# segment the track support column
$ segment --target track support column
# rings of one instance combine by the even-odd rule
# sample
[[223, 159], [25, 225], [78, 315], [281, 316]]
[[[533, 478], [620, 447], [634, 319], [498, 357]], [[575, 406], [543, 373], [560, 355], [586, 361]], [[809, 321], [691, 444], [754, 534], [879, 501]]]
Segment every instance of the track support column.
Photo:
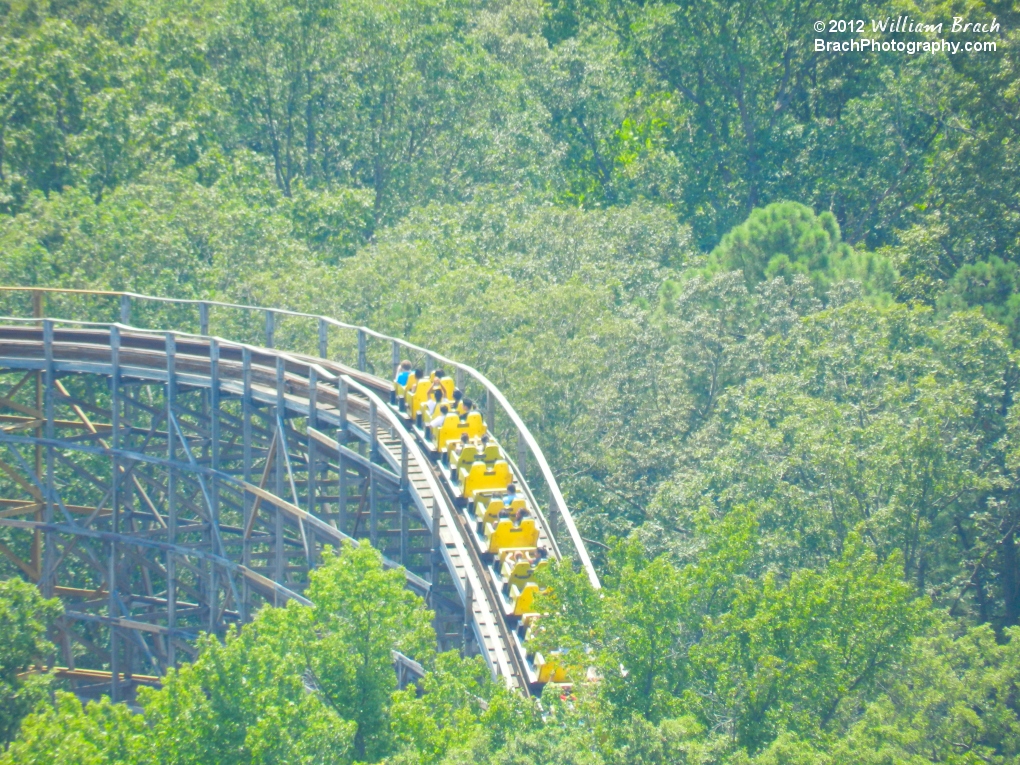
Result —
[[[284, 450], [288, 448], [285, 427], [286, 406], [285, 399], [285, 366], [282, 357], [276, 357], [276, 416], [274, 426], [276, 433], [275, 478], [274, 492], [277, 497], [285, 497], [284, 488], [284, 472], [286, 461]], [[274, 506], [273, 510], [274, 516], [274, 580], [282, 584], [284, 580], [284, 522], [283, 511]], [[274, 606], [280, 604], [274, 590]]]
[[[242, 350], [242, 424], [243, 478], [246, 484], [250, 484], [252, 476], [252, 418], [251, 379], [251, 351], [246, 345]], [[250, 589], [247, 577], [242, 577], [242, 602], [239, 606], [241, 622], [249, 621]], [[242, 495], [242, 501], [245, 529], [247, 529], [252, 512], [253, 498], [246, 490]], [[242, 564], [248, 569], [251, 565], [251, 539], [246, 533], [242, 543]]]
[[[167, 449], [168, 471], [167, 508], [168, 542], [174, 546], [177, 541], [176, 474], [173, 466], [176, 459], [176, 447], [173, 421], [177, 390], [175, 363], [176, 343], [173, 333], [167, 333], [165, 340], [167, 367], [166, 402], [167, 412]], [[169, 632], [167, 638], [167, 660], [169, 666], [176, 666], [176, 650], [174, 642], [174, 633], [176, 629], [176, 562], [173, 552], [167, 551], [166, 557], [167, 603], [167, 620]]]
[[[347, 534], [347, 506], [348, 480], [346, 464], [343, 454], [338, 452], [338, 516], [337, 523], [340, 530]], [[347, 406], [348, 386], [346, 380], [342, 376], [338, 382], [339, 408], [339, 422], [337, 432], [337, 442], [342, 445], [347, 442]]]
[[[53, 321], [44, 319], [43, 326], [45, 367], [44, 372], [44, 397], [45, 431], [46, 437], [51, 443], [55, 436], [54, 408], [55, 384], [55, 374], [53, 354]], [[53, 532], [45, 531], [43, 543], [43, 564], [40, 584], [44, 596], [48, 598], [53, 597], [56, 553]], [[44, 518], [46, 523], [53, 524], [55, 514], [55, 453], [52, 443], [46, 446], [46, 492]]]
[[440, 512], [440, 506], [438, 500], [434, 500], [432, 511], [432, 523], [430, 571], [431, 592], [435, 592], [438, 582], [439, 572], [443, 562], [441, 547], [440, 521], [441, 517]]
[[[307, 512], [318, 518], [317, 485], [316, 466], [317, 462], [316, 443], [309, 434], [306, 441], [307, 463]], [[313, 367], [309, 372], [308, 384], [309, 388], [308, 399], [308, 409], [307, 428], [318, 428], [317, 407], [317, 374]], [[316, 538], [313, 534], [311, 541], [313, 559], [317, 559]]]
[[400, 564], [406, 568], [408, 564], [409, 534], [409, 454], [406, 443], [401, 443], [401, 471], [399, 491], [400, 542]]
[[[369, 473], [370, 531], [370, 543], [378, 549], [378, 512], [376, 471], [370, 468]], [[374, 465], [378, 457], [377, 422], [378, 414], [376, 404], [373, 399], [370, 403], [370, 441], [369, 460]]]
[[324, 359], [327, 358], [328, 338], [328, 324], [322, 317], [318, 321], [318, 347], [319, 357]]
[[271, 310], [265, 310], [265, 340], [267, 348], [273, 348], [275, 328], [275, 313]]
[[470, 655], [470, 646], [472, 642], [473, 602], [474, 594], [470, 579], [465, 579], [464, 612], [462, 630], [462, 645], [461, 652], [464, 657]]
[[[120, 462], [116, 452], [120, 447], [120, 336], [118, 327], [114, 326], [110, 330], [111, 363], [112, 371], [110, 382], [112, 442], [114, 453], [111, 458], [111, 532], [115, 535], [120, 534]], [[108, 588], [108, 616], [113, 619], [119, 616], [119, 606], [117, 600], [117, 543], [111, 539], [109, 546], [109, 554], [107, 580]], [[109, 633], [110, 643], [111, 697], [112, 702], [119, 702], [119, 661], [118, 630], [111, 621]]]
[[[218, 532], [219, 516], [219, 481], [216, 473], [220, 468], [221, 443], [219, 370], [220, 352], [218, 341], [213, 337], [209, 343], [210, 365], [210, 401], [211, 467], [214, 472], [210, 482], [210, 526], [209, 541], [211, 550], [225, 556], [225, 550], [217, 551], [215, 541], [221, 537]], [[219, 604], [218, 599], [218, 586], [216, 565], [209, 561], [209, 617], [208, 628], [211, 633], [217, 633]], [[199, 306], [205, 306], [203, 335], [208, 334], [208, 305], [203, 303]]]

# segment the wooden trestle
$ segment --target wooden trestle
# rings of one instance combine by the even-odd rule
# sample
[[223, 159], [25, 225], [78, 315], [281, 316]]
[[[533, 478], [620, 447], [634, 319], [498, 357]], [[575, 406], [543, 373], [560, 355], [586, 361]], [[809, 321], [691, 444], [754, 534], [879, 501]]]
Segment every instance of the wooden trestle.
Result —
[[[383, 553], [388, 565], [404, 567], [408, 586], [423, 595], [435, 612], [439, 647], [481, 652], [493, 674], [527, 693], [526, 677], [501, 614], [499, 601], [436, 470], [397, 416], [385, 404], [387, 382], [335, 362], [205, 337], [129, 329], [116, 325], [69, 329], [41, 319], [38, 326], [0, 326], [0, 554], [66, 608], [54, 634], [62, 674], [85, 696], [107, 693], [117, 700], [195, 654], [194, 639], [201, 630], [221, 635], [232, 625], [244, 623], [261, 604], [299, 600], [326, 545], [369, 542]], [[396, 663], [403, 677], [417, 665], [405, 656]]]

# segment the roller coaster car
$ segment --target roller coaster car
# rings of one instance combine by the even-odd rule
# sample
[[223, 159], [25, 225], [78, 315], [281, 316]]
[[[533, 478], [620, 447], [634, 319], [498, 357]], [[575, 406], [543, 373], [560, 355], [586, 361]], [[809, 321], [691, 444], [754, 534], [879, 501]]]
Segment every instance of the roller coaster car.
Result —
[[446, 452], [450, 441], [457, 442], [460, 438], [461, 432], [466, 432], [467, 426], [461, 427], [460, 417], [453, 413], [448, 413], [438, 428], [434, 427], [429, 429], [431, 432], [426, 442], [431, 451], [440, 455]]
[[[469, 411], [466, 417], [469, 439], [480, 438], [487, 433], [487, 427], [482, 416], [481, 412], [475, 411]], [[498, 446], [497, 453], [498, 455]]]
[[478, 492], [489, 490], [505, 491], [513, 479], [508, 463], [504, 460], [497, 460], [491, 467], [483, 462], [474, 462], [463, 480], [462, 487], [462, 497], [470, 503]]
[[500, 553], [503, 559], [500, 565], [500, 578], [508, 592], [511, 587], [523, 588], [534, 576], [538, 571], [547, 565], [547, 560], [536, 561], [534, 554], [530, 559], [526, 557], [510, 555], [503, 556], [511, 550], [505, 550]]
[[421, 410], [428, 398], [428, 392], [435, 377], [433, 372], [428, 377], [421, 380], [413, 387], [407, 386], [405, 394], [405, 406], [407, 415], [414, 421], [421, 425], [421, 421], [417, 418], [421, 414]]
[[440, 384], [444, 392], [444, 399], [452, 400], [455, 389], [455, 382], [453, 378], [447, 376], [440, 379]]
[[491, 467], [498, 461], [504, 458], [498, 445], [499, 444], [491, 443], [486, 446], [483, 452], [479, 453], [476, 447], [472, 461], [469, 461], [463, 457], [458, 458], [458, 472], [453, 479], [461, 484], [466, 477], [473, 462], [482, 462]]
[[452, 410], [454, 406], [453, 402], [454, 384], [453, 379], [448, 377], [436, 378], [434, 371], [430, 375], [425, 385], [423, 390], [419, 390], [419, 386], [415, 388], [414, 399], [414, 411], [416, 415], [422, 415], [424, 411], [425, 405], [431, 396], [432, 391], [435, 390], [434, 383], [438, 382], [443, 393], [442, 402], [448, 405]]
[[524, 548], [537, 549], [538, 529], [533, 518], [525, 518], [516, 528], [510, 519], [503, 519], [494, 524], [490, 523], [485, 525], [485, 546], [482, 553], [497, 554], [502, 550], [508, 548]]
[[395, 381], [393, 383], [393, 395], [390, 401], [398, 406], [399, 411], [403, 412], [407, 410], [406, 398], [410, 389], [412, 391], [418, 379], [413, 372], [409, 374], [406, 385], [401, 385]]
[[[505, 502], [501, 496], [493, 496], [500, 494], [496, 492], [477, 492], [475, 498], [474, 515], [477, 522], [484, 525], [495, 522], [498, 518], [500, 511], [506, 508]], [[522, 509], [526, 509], [526, 501], [521, 497], [513, 500], [508, 509], [510, 516]]]
[[535, 595], [539, 594], [540, 590], [537, 584], [533, 582], [527, 582], [522, 589], [515, 586], [511, 586], [510, 593], [510, 598], [513, 605], [513, 609], [511, 615], [522, 619], [530, 615], [534, 614], [533, 603]]
[[540, 684], [551, 683], [565, 683], [567, 679], [567, 675], [566, 671], [559, 662], [554, 653], [548, 660], [540, 653], [536, 653], [533, 662], [537, 676], [537, 682]]
[[458, 452], [454, 450], [449, 450], [448, 455], [449, 472], [451, 483], [455, 484], [460, 482], [459, 469], [467, 470], [479, 456], [479, 452], [478, 447], [473, 444], [469, 444]]
[[[486, 427], [479, 412], [470, 412], [463, 421], [455, 413], [448, 414], [438, 432], [433, 435], [428, 442], [429, 447], [440, 455], [446, 457], [448, 462], [453, 448], [461, 439], [462, 435], [467, 435], [469, 439], [479, 438], [486, 433]], [[453, 403], [447, 402], [450, 407]], [[498, 446], [496, 453], [498, 458]]]

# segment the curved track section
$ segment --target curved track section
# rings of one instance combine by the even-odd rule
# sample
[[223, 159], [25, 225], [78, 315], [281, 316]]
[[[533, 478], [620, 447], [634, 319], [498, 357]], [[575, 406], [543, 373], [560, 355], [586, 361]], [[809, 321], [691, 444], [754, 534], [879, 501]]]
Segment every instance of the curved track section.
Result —
[[[404, 568], [408, 586], [423, 595], [435, 611], [439, 647], [481, 653], [495, 676], [527, 694], [536, 678], [504, 617], [502, 598], [438, 469], [401, 418], [387, 405], [390, 383], [368, 372], [363, 330], [358, 332], [358, 366], [209, 336], [40, 319], [7, 321], [0, 334], [0, 553], [49, 594], [61, 597], [66, 609], [56, 637], [65, 675], [82, 695], [106, 693], [121, 699], [194, 654], [193, 639], [201, 630], [222, 634], [231, 624], [244, 623], [261, 603], [307, 602], [302, 593], [325, 545], [370, 543], [382, 552], [388, 566]], [[559, 558], [554, 526], [555, 498], [543, 515], [527, 483], [521, 481], [538, 514], [543, 539]], [[411, 659], [395, 655], [398, 673], [404, 680], [421, 670]], [[517, 480], [523, 477], [527, 440], [518, 432]], [[490, 417], [496, 397], [487, 398]]]

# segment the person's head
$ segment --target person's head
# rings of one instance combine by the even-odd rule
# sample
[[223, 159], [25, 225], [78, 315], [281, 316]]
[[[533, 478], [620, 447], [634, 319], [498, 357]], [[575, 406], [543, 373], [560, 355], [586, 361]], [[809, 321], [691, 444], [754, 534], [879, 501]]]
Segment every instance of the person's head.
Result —
[[509, 511], [505, 508], [501, 508], [503, 509], [500, 509], [498, 514], [498, 518], [502, 519], [505, 518], [509, 518]]
[[463, 398], [463, 393], [459, 389], [455, 389], [453, 395], [453, 400], [456, 402], [461, 402]]
[[472, 400], [465, 397], [462, 402], [465, 409], [469, 411], [474, 408], [474, 404]]
[[440, 406], [440, 412], [443, 416], [449, 413], [449, 407], [444, 404]]
[[515, 484], [511, 482], [507, 487], [507, 493], [510, 494], [515, 494], [516, 492], [516, 486]]
[[425, 374], [423, 370], [419, 368], [414, 370], [414, 374], [417, 380], [418, 379], [423, 379]]
[[543, 547], [537, 549], [537, 557], [539, 561], [547, 560], [548, 556], [548, 550]]
[[438, 403], [442, 401], [443, 395], [442, 391], [437, 389], [438, 390], [433, 391], [433, 396], [434, 400]]
[[399, 365], [399, 371], [411, 371], [411, 362], [408, 360], [402, 360]]
[[484, 446], [488, 444], [490, 439], [488, 435], [489, 434], [483, 434], [481, 437], [481, 442], [483, 446]]
[[461, 434], [460, 441], [462, 444], [466, 446], [469, 442], [469, 438], [466, 432], [465, 434]]
[[435, 378], [438, 379], [444, 378], [447, 376], [444, 370], [438, 368], [435, 372]]

